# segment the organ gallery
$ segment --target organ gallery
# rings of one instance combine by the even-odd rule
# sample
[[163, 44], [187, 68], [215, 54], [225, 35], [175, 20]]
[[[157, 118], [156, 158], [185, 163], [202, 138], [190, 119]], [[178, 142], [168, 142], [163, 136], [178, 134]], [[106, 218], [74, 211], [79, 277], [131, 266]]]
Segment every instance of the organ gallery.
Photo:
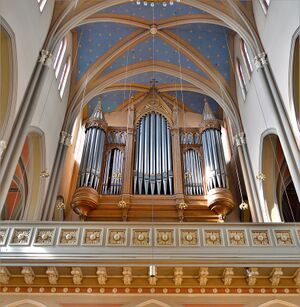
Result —
[[[180, 102], [174, 105], [174, 101], [165, 99], [158, 93], [157, 89], [153, 86], [147, 94], [138, 101], [129, 98], [123, 109], [111, 113], [107, 119], [102, 109], [101, 97], [99, 96], [97, 105], [85, 124], [85, 133], [83, 150], [77, 179], [76, 189], [72, 199], [72, 208], [80, 217], [86, 220], [125, 220], [129, 221], [140, 220], [164, 219], [170, 221], [223, 221], [234, 207], [234, 202], [228, 181], [227, 168], [225, 161], [221, 130], [222, 120], [217, 119], [211, 110], [207, 100], [203, 101], [203, 114], [195, 114], [192, 121], [186, 122], [186, 109]], [[109, 119], [113, 117], [127, 118], [126, 126], [119, 127], [110, 124]], [[159, 212], [159, 216], [155, 217], [155, 212]]]

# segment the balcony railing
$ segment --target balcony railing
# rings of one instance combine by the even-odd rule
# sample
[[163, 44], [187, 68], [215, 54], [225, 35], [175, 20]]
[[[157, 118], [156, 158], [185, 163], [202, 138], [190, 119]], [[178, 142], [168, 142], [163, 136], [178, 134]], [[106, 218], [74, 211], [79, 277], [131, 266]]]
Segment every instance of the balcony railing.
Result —
[[277, 265], [299, 266], [300, 260], [300, 224], [290, 224], [210, 223], [135, 223], [59, 222], [8, 222], [0, 222], [0, 259], [2, 264], [8, 264], [25, 265], [33, 262], [39, 264], [52, 262], [59, 263], [90, 263], [97, 262], [114, 264], [121, 261], [133, 265], [141, 263], [178, 263], [190, 265], [204, 263], [208, 266], [223, 263], [233, 266], [256, 265], [272, 266]]

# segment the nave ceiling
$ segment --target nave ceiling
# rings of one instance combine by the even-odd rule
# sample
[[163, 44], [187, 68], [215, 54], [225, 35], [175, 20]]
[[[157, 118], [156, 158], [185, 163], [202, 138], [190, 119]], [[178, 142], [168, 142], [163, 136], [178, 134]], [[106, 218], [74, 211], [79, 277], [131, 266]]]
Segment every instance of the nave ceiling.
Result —
[[218, 12], [231, 18], [236, 18], [236, 23], [243, 23], [232, 7], [237, 6], [241, 13], [252, 16], [251, 7], [247, 1], [233, 1], [182, 1], [171, 6], [164, 7], [160, 4], [156, 4], [154, 8], [128, 1], [79, 1], [69, 9], [65, 2], [58, 3], [56, 14], [63, 8], [70, 11], [64, 19], [57, 18], [56, 23], [61, 22], [60, 28], [53, 36], [54, 41], [68, 28], [73, 30], [73, 54], [77, 57], [73, 63], [73, 79], [69, 101], [69, 109], [65, 125], [69, 125], [68, 121], [73, 121], [81, 106], [90, 102], [89, 110], [92, 110], [99, 94], [103, 99], [104, 111], [111, 112], [131, 97], [143, 93], [147, 93], [152, 85], [151, 80], [155, 79], [155, 85], [162, 96], [168, 95], [186, 105], [192, 112], [202, 113], [206, 96], [211, 108], [219, 117], [222, 109], [238, 128], [240, 120], [235, 103], [234, 84], [231, 49], [235, 32], [224, 20], [217, 18]]

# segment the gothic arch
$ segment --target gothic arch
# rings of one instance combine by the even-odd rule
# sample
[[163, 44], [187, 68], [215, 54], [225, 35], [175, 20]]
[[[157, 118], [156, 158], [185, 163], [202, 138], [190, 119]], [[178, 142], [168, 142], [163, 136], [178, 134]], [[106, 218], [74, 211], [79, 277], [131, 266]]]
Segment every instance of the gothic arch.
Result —
[[169, 307], [171, 306], [163, 302], [159, 301], [155, 299], [151, 299], [136, 305], [135, 307]]
[[[261, 150], [260, 169], [261, 175], [265, 178], [260, 178], [262, 192], [264, 197], [262, 199], [264, 200], [263, 209], [265, 216], [265, 221], [280, 222], [284, 220], [288, 214], [293, 218], [288, 222], [294, 222], [300, 209], [297, 206], [297, 196], [293, 199], [290, 193], [286, 190], [288, 185], [292, 182], [292, 180], [286, 161], [279, 137], [273, 129], [269, 129], [261, 136]], [[283, 199], [285, 195], [286, 199]], [[283, 206], [289, 206], [287, 207], [281, 207]], [[287, 212], [284, 215], [283, 212]]]
[[294, 304], [286, 301], [275, 299], [270, 301], [269, 301], [258, 306], [259, 307], [296, 307], [298, 306]]
[[[300, 26], [295, 32], [292, 38], [290, 58], [289, 69], [289, 88], [290, 106], [293, 111], [295, 115], [297, 127], [300, 132], [300, 75]], [[298, 141], [298, 145], [300, 148], [300, 144]]]
[[0, 20], [0, 36], [1, 42], [0, 46], [1, 48], [0, 52], [1, 60], [1, 83], [0, 118], [0, 139], [8, 140], [9, 136], [12, 128], [13, 120], [15, 114], [16, 100], [16, 90], [12, 90], [17, 87], [17, 60], [16, 47], [15, 36], [13, 31], [5, 20], [2, 17]]
[[28, 307], [47, 307], [47, 305], [40, 303], [40, 302], [29, 299], [25, 299], [21, 300], [5, 305], [5, 307], [15, 307], [19, 306]]
[[44, 158], [44, 138], [43, 134], [40, 130], [32, 128], [26, 138], [23, 147], [8, 194], [7, 195], [6, 200], [1, 209], [1, 219], [25, 220], [32, 220], [37, 218], [41, 214], [37, 211], [42, 209], [38, 206], [42, 202], [43, 188], [42, 179], [40, 175], [43, 168]]

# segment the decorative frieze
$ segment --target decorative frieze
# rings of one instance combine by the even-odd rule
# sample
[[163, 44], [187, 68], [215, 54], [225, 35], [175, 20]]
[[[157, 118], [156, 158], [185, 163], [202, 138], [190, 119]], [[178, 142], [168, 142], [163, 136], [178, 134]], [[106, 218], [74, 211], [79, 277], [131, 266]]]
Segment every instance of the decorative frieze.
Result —
[[55, 230], [56, 229], [48, 229], [38, 228], [36, 232], [34, 243], [34, 245], [53, 245]]
[[159, 246], [174, 246], [175, 242], [174, 234], [174, 230], [172, 229], [156, 229], [156, 245]]
[[127, 242], [127, 230], [125, 229], [109, 229], [108, 232], [107, 241], [107, 245], [116, 246], [125, 246]]
[[59, 240], [58, 244], [61, 245], [77, 245], [78, 243], [78, 241], [79, 229], [72, 229], [62, 228], [60, 231]]
[[245, 232], [244, 230], [228, 230], [228, 241], [230, 246], [243, 246], [247, 245], [246, 237]]
[[123, 272], [122, 270], [123, 277], [123, 281], [124, 285], [128, 286], [131, 285], [133, 277], [132, 279], [132, 268], [130, 267], [123, 267]]
[[256, 284], [257, 278], [259, 275], [259, 273], [258, 268], [248, 268], [247, 267], [246, 272], [247, 279], [246, 279], [248, 286], [254, 286]]
[[132, 232], [132, 245], [137, 246], [150, 246], [150, 229], [133, 229]]
[[181, 246], [196, 246], [199, 244], [198, 231], [195, 229], [180, 229], [180, 242], [179, 242]]
[[232, 268], [225, 268], [223, 274], [223, 279], [222, 279], [225, 286], [230, 286], [232, 282], [232, 279], [234, 275], [234, 269]]
[[273, 231], [276, 240], [275, 242], [277, 246], [283, 246], [292, 245], [294, 244], [293, 239], [291, 233], [291, 231], [287, 230], [274, 230], [274, 233]]
[[6, 243], [6, 241], [8, 234], [8, 228], [0, 228], [0, 246], [3, 245], [7, 244]]
[[92, 246], [101, 245], [102, 245], [103, 237], [102, 232], [103, 234], [103, 229], [84, 229], [83, 236], [83, 240], [82, 245]]
[[21, 228], [19, 229], [14, 229], [13, 232], [10, 242], [11, 245], [29, 245], [31, 236], [32, 230], [31, 228]]
[[175, 286], [181, 286], [183, 279], [183, 268], [181, 267], [175, 267], [174, 270], [174, 277], [173, 279]]
[[270, 245], [269, 233], [268, 230], [252, 230], [251, 232], [251, 236], [253, 245], [258, 246], [266, 246]]
[[223, 245], [222, 240], [221, 230], [204, 230], [204, 242], [206, 246], [218, 246]]

